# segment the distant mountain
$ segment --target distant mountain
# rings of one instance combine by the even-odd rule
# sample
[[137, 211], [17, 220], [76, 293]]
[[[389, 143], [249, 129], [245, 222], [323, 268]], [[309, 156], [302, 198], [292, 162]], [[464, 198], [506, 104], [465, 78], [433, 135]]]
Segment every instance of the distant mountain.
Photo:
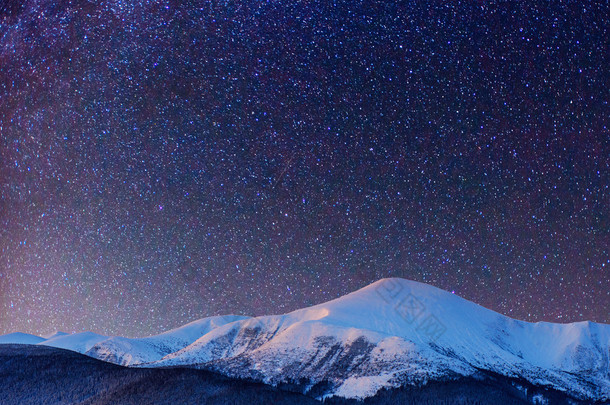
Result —
[[96, 342], [92, 347], [84, 351], [75, 350], [99, 359], [123, 365], [133, 365], [157, 361], [167, 355], [183, 349], [207, 333], [220, 326], [248, 318], [243, 316], [217, 316], [199, 320], [161, 334], [149, 337], [132, 339], [121, 337], [113, 337]]
[[92, 348], [96, 344], [109, 338], [108, 337], [91, 332], [82, 332], [80, 333], [59, 335], [43, 341], [38, 344], [75, 351], [80, 353], [84, 353]]
[[44, 341], [45, 339], [41, 337], [35, 335], [24, 333], [18, 332], [14, 332], [16, 333], [12, 333], [0, 336], [0, 344], [36, 344]]
[[157, 335], [141, 338], [110, 337], [91, 332], [85, 332], [70, 334], [63, 332], [58, 332], [47, 338], [18, 332], [0, 336], [0, 343], [15, 344], [36, 344], [74, 351], [105, 361], [126, 366], [153, 362], [161, 359], [166, 355], [181, 350], [212, 330], [220, 326], [240, 320], [248, 319], [250, 317], [229, 315], [210, 317], [198, 320], [178, 328]]
[[531, 323], [515, 320], [489, 310], [453, 294], [422, 283], [393, 278], [385, 279], [333, 301], [285, 314], [252, 318], [232, 316], [206, 318], [156, 336], [138, 339], [81, 334], [56, 337], [38, 344], [68, 348], [108, 362], [150, 368], [185, 367], [210, 370], [233, 378], [257, 381], [306, 394], [316, 399], [335, 398], [380, 400], [389, 395], [389, 404], [399, 395], [422, 395], [434, 398], [444, 392], [449, 398], [467, 389], [466, 397], [475, 402], [491, 387], [520, 403], [533, 403], [558, 397], [568, 400], [610, 402], [610, 325], [582, 322], [569, 324]]

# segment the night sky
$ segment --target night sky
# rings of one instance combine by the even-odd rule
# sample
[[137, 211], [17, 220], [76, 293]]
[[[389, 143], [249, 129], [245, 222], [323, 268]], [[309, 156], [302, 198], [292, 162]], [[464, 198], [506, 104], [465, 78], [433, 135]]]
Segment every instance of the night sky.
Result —
[[511, 317], [531, 321], [568, 322], [586, 320], [610, 323], [610, 7], [606, 1], [439, 2], [247, 0], [210, 1], [27, 0], [24, 5], [0, 0], [0, 334], [19, 331], [45, 335], [58, 330], [144, 337], [207, 316], [230, 313], [252, 315], [281, 313], [333, 299], [390, 275], [432, 284]]

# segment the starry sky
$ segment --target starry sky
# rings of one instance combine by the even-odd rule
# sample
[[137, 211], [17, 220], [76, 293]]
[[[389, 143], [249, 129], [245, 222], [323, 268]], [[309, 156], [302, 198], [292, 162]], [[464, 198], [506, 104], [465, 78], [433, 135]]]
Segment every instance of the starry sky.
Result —
[[568, 322], [586, 320], [610, 323], [610, 10], [607, 2], [571, 1], [459, 1], [259, 0], [193, 1], [161, 0], [29, 0], [0, 3], [0, 334], [19, 331], [44, 335], [58, 330], [141, 336], [157, 333], [206, 316], [229, 314], [259, 315], [285, 312], [333, 299], [390, 275], [433, 284], [511, 317], [531, 321]]

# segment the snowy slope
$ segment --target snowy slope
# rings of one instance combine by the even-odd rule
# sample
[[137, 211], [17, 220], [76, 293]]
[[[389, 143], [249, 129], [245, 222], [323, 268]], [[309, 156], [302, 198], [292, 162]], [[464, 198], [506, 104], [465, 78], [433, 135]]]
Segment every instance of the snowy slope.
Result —
[[133, 365], [160, 360], [163, 356], [177, 351], [189, 345], [210, 331], [220, 326], [247, 318], [242, 316], [216, 316], [195, 321], [181, 327], [150, 337], [133, 339], [121, 337], [112, 337], [98, 342], [85, 353], [89, 356], [121, 365]]
[[70, 350], [81, 353], [85, 353], [86, 352], [97, 343], [106, 339], [109, 337], [90, 332], [80, 332], [82, 333], [68, 334], [60, 334], [53, 337], [38, 344], [43, 345]]
[[219, 316], [206, 318], [195, 321], [181, 327], [153, 336], [142, 338], [109, 337], [91, 332], [85, 332], [73, 334], [67, 334], [63, 332], [58, 332], [48, 339], [39, 338], [32, 336], [28, 342], [20, 341], [12, 341], [20, 339], [7, 337], [7, 343], [25, 343], [45, 345], [75, 351], [102, 360], [123, 365], [133, 365], [160, 360], [163, 356], [180, 350], [192, 343], [215, 328], [233, 322], [245, 319], [248, 317], [232, 316]]
[[479, 369], [488, 370], [505, 376], [523, 378], [537, 385], [549, 386], [579, 398], [606, 400], [610, 398], [610, 325], [583, 322], [570, 324], [529, 323], [508, 318], [450, 293], [428, 285], [401, 279], [384, 279], [353, 293], [329, 302], [283, 315], [252, 318], [230, 323], [212, 330], [184, 349], [168, 355], [152, 366], [188, 365], [211, 368], [231, 376], [250, 377], [273, 384], [293, 380], [307, 379], [313, 383], [325, 381], [332, 385], [327, 394], [354, 398], [370, 396], [383, 387], [395, 387], [407, 384], [422, 384], [432, 380], [441, 380], [477, 374]]
[[25, 333], [18, 332], [14, 332], [16, 333], [12, 333], [0, 336], [0, 344], [36, 344], [41, 342], [45, 340], [44, 338], [34, 335]]
[[464, 376], [484, 378], [486, 372], [527, 381], [539, 387], [550, 387], [580, 399], [610, 401], [610, 325], [582, 322], [568, 324], [530, 323], [508, 318], [450, 293], [422, 283], [393, 278], [381, 280], [360, 290], [332, 301], [286, 314], [253, 318], [232, 316], [206, 318], [155, 336], [135, 339], [102, 336], [89, 332], [67, 335], [60, 333], [47, 340], [32, 335], [16, 334], [0, 336], [0, 343], [33, 343], [68, 349], [114, 363], [147, 367], [183, 366], [209, 369], [234, 377], [243, 377], [274, 384], [297, 382], [314, 397], [339, 396], [350, 398], [363, 398], [374, 395], [382, 387], [420, 386], [429, 382], [453, 380]]
[[44, 337], [46, 340], [68, 335], [68, 333], [62, 331], [58, 331], [50, 335]]

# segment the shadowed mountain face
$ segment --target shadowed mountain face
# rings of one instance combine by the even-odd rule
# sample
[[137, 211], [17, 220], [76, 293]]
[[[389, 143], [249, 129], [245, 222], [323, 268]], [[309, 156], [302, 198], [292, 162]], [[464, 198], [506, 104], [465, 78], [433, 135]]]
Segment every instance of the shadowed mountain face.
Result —
[[299, 394], [278, 390], [265, 385], [228, 379], [205, 371], [181, 369], [134, 369], [103, 362], [71, 351], [42, 346], [26, 345], [0, 345], [0, 403], [5, 405], [77, 403], [82, 404], [148, 404], [191, 403], [224, 404], [258, 403], [315, 404], [319, 402]]
[[[312, 387], [307, 380], [281, 385], [276, 388], [262, 384], [227, 378], [201, 370], [173, 368], [169, 369], [144, 369], [128, 368], [100, 361], [74, 352], [45, 346], [0, 344], [0, 403], [5, 405], [44, 404], [86, 404], [90, 405], [119, 404], [249, 404], [321, 404], [310, 396], [319, 396], [328, 387], [323, 383]], [[522, 381], [511, 380], [498, 376], [485, 374], [485, 378], [431, 383], [425, 386], [381, 391], [376, 395], [361, 402], [353, 399], [329, 398], [323, 402], [331, 405], [364, 404], [375, 405], [398, 404], [511, 404], [518, 405], [535, 403], [540, 394], [544, 394], [548, 404], [580, 404], [580, 402], [567, 399], [558, 392], [538, 389]], [[307, 387], [309, 396], [297, 394]]]

